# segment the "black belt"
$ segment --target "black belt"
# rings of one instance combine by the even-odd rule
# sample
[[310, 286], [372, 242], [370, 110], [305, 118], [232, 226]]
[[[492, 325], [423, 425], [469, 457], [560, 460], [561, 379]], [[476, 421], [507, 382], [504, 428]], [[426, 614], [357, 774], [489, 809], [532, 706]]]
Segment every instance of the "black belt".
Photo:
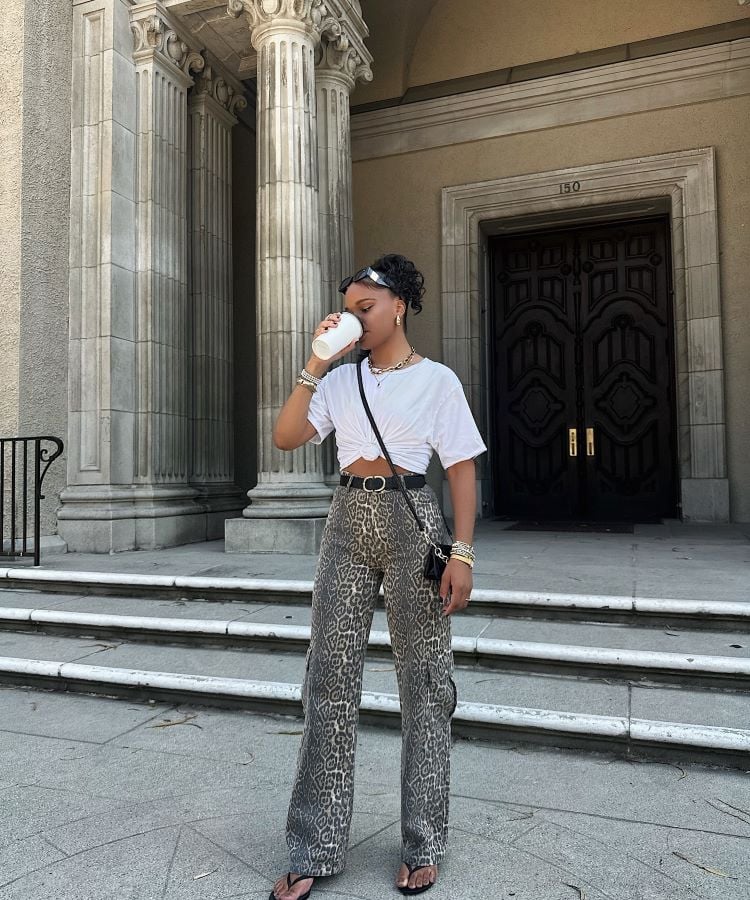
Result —
[[[399, 489], [398, 479], [394, 476], [387, 477], [379, 475], [373, 475], [362, 477], [357, 476], [341, 475], [340, 480], [340, 485], [353, 488], [362, 489], [368, 492], [381, 492], [385, 490], [395, 490]], [[419, 474], [417, 475], [406, 475], [401, 477], [406, 488], [422, 488], [426, 482], [425, 475]]]

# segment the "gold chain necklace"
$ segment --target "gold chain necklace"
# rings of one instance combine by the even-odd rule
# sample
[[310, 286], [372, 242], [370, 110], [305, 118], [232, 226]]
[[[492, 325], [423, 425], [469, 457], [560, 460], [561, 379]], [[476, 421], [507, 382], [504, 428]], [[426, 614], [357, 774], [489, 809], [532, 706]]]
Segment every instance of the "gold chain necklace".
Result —
[[410, 354], [395, 365], [388, 367], [374, 367], [370, 356], [367, 357], [370, 370], [373, 375], [381, 375], [391, 371], [396, 371], [407, 365], [416, 353], [416, 350], [412, 345]]

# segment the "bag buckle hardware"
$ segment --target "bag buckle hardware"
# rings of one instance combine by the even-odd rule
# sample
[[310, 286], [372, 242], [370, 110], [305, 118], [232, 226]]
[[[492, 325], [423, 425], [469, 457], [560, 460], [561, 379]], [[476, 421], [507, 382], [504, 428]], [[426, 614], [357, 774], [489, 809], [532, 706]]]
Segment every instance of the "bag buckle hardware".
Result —
[[[362, 488], [367, 492], [384, 492], [386, 485], [386, 479], [384, 476], [376, 475], [364, 476], [363, 481]], [[379, 479], [382, 483], [380, 487], [368, 488], [367, 486], [367, 482], [374, 479]]]
[[449, 562], [449, 558], [443, 551], [441, 547], [430, 541], [430, 543], [434, 550], [437, 557], [441, 559], [443, 562], [447, 563]]

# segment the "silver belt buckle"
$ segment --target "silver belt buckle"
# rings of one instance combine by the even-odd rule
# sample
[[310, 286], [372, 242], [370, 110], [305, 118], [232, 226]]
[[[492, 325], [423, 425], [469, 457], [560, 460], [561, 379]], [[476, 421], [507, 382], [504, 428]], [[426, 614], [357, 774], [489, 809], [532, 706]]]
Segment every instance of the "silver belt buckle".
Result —
[[[386, 477], [378, 475], [376, 476], [365, 476], [363, 479], [362, 488], [367, 492], [384, 492], [386, 485]], [[381, 487], [373, 488], [367, 488], [367, 482], [372, 479], [380, 479], [382, 483]]]

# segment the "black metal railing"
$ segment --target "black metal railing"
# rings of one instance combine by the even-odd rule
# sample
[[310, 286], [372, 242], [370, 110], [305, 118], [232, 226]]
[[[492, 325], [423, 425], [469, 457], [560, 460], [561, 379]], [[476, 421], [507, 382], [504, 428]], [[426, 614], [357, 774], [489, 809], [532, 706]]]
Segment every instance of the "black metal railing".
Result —
[[[16, 558], [34, 556], [34, 566], [40, 566], [40, 516], [41, 500], [45, 498], [41, 491], [43, 480], [51, 463], [62, 454], [64, 447], [62, 440], [52, 436], [0, 438], [0, 556]], [[30, 537], [33, 545], [29, 550]]]

